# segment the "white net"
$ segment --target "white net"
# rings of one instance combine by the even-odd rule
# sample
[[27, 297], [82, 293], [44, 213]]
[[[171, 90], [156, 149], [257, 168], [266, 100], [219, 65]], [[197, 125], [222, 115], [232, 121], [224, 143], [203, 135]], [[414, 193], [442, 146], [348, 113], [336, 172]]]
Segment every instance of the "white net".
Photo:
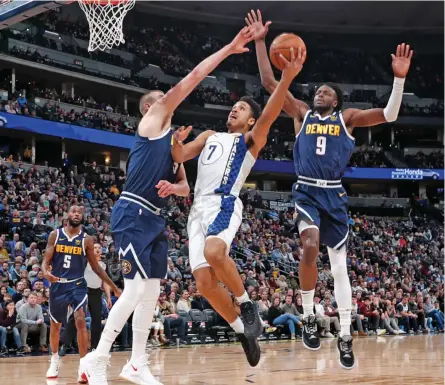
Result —
[[123, 20], [129, 10], [133, 8], [136, 0], [125, 0], [117, 1], [107, 0], [79, 0], [79, 5], [86, 15], [90, 31], [90, 38], [88, 51], [103, 50], [110, 49], [115, 46], [125, 42], [123, 32]]

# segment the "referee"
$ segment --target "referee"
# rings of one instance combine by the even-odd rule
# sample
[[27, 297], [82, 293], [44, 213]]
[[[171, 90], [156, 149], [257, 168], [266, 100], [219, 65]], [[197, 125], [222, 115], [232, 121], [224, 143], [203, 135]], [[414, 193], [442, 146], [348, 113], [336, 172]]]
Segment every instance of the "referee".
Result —
[[[84, 277], [87, 283], [88, 291], [88, 306], [91, 317], [91, 348], [96, 349], [100, 339], [101, 333], [102, 298], [103, 291], [105, 291], [107, 301], [107, 305], [110, 309], [112, 304], [110, 289], [108, 285], [104, 284], [97, 274], [92, 269], [89, 262], [86, 267]], [[99, 243], [94, 243], [94, 253], [99, 265], [105, 270], [107, 265], [102, 261], [101, 262], [102, 247]]]
[[[111, 299], [111, 292], [109, 286], [103, 283], [102, 281], [92, 269], [89, 263], [88, 263], [85, 270], [84, 277], [87, 283], [88, 291], [88, 306], [91, 317], [91, 348], [96, 349], [100, 339], [101, 333], [102, 298], [103, 290], [106, 295], [108, 308], [111, 308], [112, 304]], [[59, 351], [59, 356], [64, 356], [67, 350], [69, 350], [74, 339], [76, 331], [74, 318], [72, 314], [69, 318], [63, 337], [63, 344]], [[94, 243], [94, 253], [99, 265], [105, 270], [107, 265], [101, 261], [102, 248], [99, 243]]]

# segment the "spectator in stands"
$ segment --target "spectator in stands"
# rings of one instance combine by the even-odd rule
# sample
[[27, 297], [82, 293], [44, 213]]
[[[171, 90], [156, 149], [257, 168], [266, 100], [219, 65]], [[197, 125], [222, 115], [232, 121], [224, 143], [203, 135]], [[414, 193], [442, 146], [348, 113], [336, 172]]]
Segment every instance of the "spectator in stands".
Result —
[[201, 293], [197, 290], [192, 301], [192, 309], [197, 309], [201, 311], [205, 310], [206, 309], [212, 309], [208, 301], [203, 297]]
[[26, 352], [30, 352], [27, 342], [29, 332], [39, 334], [39, 339], [40, 351], [44, 353], [49, 352], [46, 344], [47, 334], [47, 326], [44, 322], [43, 312], [41, 306], [37, 304], [37, 297], [36, 293], [30, 293], [27, 302], [21, 306], [18, 312], [18, 319], [20, 322], [20, 331], [22, 343]]
[[402, 301], [398, 304], [396, 308], [400, 315], [401, 316], [399, 322], [404, 328], [404, 332], [412, 334], [418, 331], [418, 322], [417, 320], [418, 316], [410, 311], [409, 306], [409, 295], [405, 294], [403, 297]]
[[17, 354], [23, 354], [25, 351], [21, 341], [20, 334], [16, 326], [17, 324], [17, 313], [13, 302], [6, 302], [3, 307], [3, 310], [0, 310], [0, 355], [5, 355], [9, 352], [6, 345], [7, 335], [12, 334], [17, 350]]
[[380, 317], [378, 309], [372, 309], [371, 304], [371, 300], [369, 297], [365, 297], [364, 296], [362, 305], [360, 307], [360, 313], [365, 316], [368, 320], [368, 322], [370, 333], [374, 333], [380, 335], [384, 334], [384, 331], [381, 330], [379, 326], [380, 324]]
[[177, 303], [176, 310], [177, 312], [182, 311], [187, 312], [187, 313], [191, 310], [192, 306], [192, 302], [190, 298], [190, 294], [189, 294], [188, 290], [183, 290], [182, 293], [181, 297], [178, 301]]
[[358, 335], [364, 337], [368, 334], [364, 331], [363, 322], [366, 317], [362, 314], [358, 314], [359, 308], [358, 310], [357, 299], [353, 294], [352, 301], [351, 309], [352, 327], [357, 330], [356, 335]]
[[444, 330], [444, 321], [443, 314], [441, 314], [439, 310], [435, 309], [435, 308], [431, 301], [431, 297], [430, 296], [426, 296], [425, 298], [424, 307], [426, 317], [431, 317], [436, 324], [437, 328], [440, 332]]
[[185, 322], [183, 318], [178, 315], [172, 307], [170, 302], [167, 299], [165, 293], [161, 293], [159, 299], [159, 303], [158, 305], [161, 313], [165, 320], [164, 325], [165, 333], [166, 337], [173, 346], [175, 343], [171, 338], [171, 329], [177, 329], [179, 344], [187, 344], [185, 337]]

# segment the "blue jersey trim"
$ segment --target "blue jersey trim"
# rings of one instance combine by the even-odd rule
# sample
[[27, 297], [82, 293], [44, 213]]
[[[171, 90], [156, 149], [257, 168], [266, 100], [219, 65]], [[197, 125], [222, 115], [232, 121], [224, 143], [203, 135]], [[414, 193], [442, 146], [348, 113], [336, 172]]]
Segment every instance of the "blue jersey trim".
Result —
[[213, 222], [208, 228], [207, 236], [217, 235], [228, 228], [234, 211], [235, 203], [237, 198], [234, 196], [221, 197], [221, 204], [220, 211], [217, 216]]
[[235, 183], [248, 150], [247, 146], [244, 139], [244, 135], [240, 135], [235, 137], [226, 167], [224, 173], [224, 175], [219, 188], [218, 188], [213, 191], [217, 194], [230, 195], [232, 188]]

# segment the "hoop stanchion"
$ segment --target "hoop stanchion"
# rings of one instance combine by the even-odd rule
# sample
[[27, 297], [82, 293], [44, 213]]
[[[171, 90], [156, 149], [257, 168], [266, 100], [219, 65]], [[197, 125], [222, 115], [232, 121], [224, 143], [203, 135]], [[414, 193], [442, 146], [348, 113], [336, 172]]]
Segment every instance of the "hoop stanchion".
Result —
[[129, 10], [133, 8], [136, 0], [78, 0], [80, 7], [84, 12], [88, 21], [90, 32], [90, 38], [88, 51], [103, 50], [110, 49], [122, 43], [125, 43], [123, 32], [123, 20]]

